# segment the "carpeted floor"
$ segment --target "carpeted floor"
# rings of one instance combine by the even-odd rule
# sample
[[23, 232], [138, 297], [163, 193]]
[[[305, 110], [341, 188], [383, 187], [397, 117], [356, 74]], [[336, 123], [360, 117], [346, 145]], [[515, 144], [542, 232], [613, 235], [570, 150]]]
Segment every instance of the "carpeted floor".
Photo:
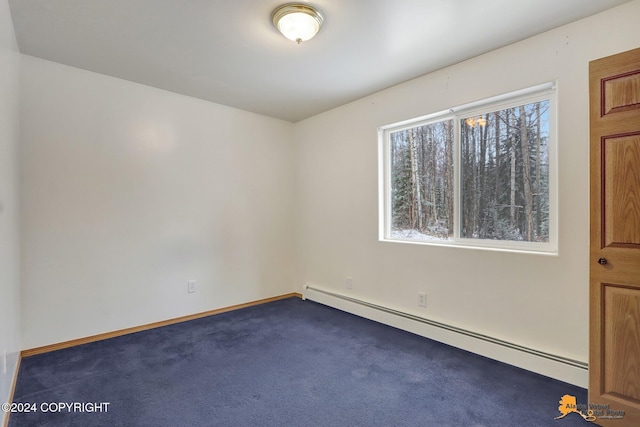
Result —
[[[552, 426], [582, 426], [590, 425], [575, 413], [556, 421], [558, 400], [565, 394], [575, 395], [579, 403], [587, 403], [586, 390], [494, 361], [312, 302], [293, 298], [23, 359], [13, 401], [36, 404], [37, 413], [12, 413], [10, 427], [33, 426], [278, 426], [501, 426], [533, 427]], [[43, 412], [40, 408], [57, 409], [53, 402], [86, 403], [109, 402], [105, 412], [71, 412], [65, 407], [59, 412]]]

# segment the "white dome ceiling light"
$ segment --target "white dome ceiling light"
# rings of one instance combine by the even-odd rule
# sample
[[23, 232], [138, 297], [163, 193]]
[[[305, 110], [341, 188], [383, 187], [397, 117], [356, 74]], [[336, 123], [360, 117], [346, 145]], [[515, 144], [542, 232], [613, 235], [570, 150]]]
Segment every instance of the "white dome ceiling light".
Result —
[[275, 9], [272, 14], [272, 21], [274, 26], [288, 39], [294, 41], [299, 44], [314, 37], [322, 26], [324, 19], [321, 13], [317, 10], [309, 5], [294, 3], [287, 3]]

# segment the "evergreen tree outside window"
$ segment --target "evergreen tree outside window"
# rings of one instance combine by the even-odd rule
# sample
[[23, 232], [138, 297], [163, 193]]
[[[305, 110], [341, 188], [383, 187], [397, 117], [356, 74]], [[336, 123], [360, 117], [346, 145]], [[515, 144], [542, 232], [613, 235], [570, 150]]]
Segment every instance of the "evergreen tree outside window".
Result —
[[555, 161], [555, 91], [551, 84], [541, 86], [460, 107], [420, 118], [382, 127], [380, 131], [381, 166], [381, 240], [491, 248], [495, 249], [557, 253]]

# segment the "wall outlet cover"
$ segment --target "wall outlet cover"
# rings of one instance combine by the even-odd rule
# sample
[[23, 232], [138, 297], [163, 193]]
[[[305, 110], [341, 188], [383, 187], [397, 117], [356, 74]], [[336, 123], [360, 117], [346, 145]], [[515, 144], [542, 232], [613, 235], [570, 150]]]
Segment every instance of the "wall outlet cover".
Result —
[[423, 292], [419, 292], [418, 295], [418, 305], [421, 307], [426, 307], [426, 293]]
[[353, 287], [353, 279], [350, 277], [346, 277], [345, 282], [345, 287], [348, 289], [352, 289]]
[[196, 282], [195, 280], [191, 280], [187, 282], [187, 292], [190, 293], [195, 293], [197, 289]]

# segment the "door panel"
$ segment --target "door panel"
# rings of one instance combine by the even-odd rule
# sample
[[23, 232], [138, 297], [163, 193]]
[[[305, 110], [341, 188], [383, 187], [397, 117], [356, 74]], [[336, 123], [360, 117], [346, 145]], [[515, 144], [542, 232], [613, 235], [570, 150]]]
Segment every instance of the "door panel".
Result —
[[640, 48], [631, 51], [590, 62], [590, 199], [591, 217], [590, 256], [590, 346], [589, 369], [589, 404], [609, 405], [611, 410], [622, 410], [626, 412], [622, 419], [597, 418], [596, 423], [605, 426], [640, 427]]
[[603, 185], [602, 216], [604, 228], [603, 237], [603, 247], [618, 245], [640, 245], [640, 171], [633, 165], [640, 165], [640, 133], [608, 137], [602, 139], [602, 154], [603, 158], [602, 173]]
[[603, 364], [604, 380], [603, 391], [607, 394], [615, 395], [620, 398], [629, 398], [640, 402], [640, 383], [633, 380], [640, 368], [640, 358], [636, 357], [640, 352], [640, 341], [638, 331], [640, 327], [640, 290], [608, 284], [604, 284], [604, 345], [609, 350], [604, 356]]
[[603, 92], [602, 101], [604, 102], [602, 115], [619, 112], [625, 110], [640, 107], [640, 72], [635, 70], [618, 76], [613, 76], [603, 80], [602, 90]]

